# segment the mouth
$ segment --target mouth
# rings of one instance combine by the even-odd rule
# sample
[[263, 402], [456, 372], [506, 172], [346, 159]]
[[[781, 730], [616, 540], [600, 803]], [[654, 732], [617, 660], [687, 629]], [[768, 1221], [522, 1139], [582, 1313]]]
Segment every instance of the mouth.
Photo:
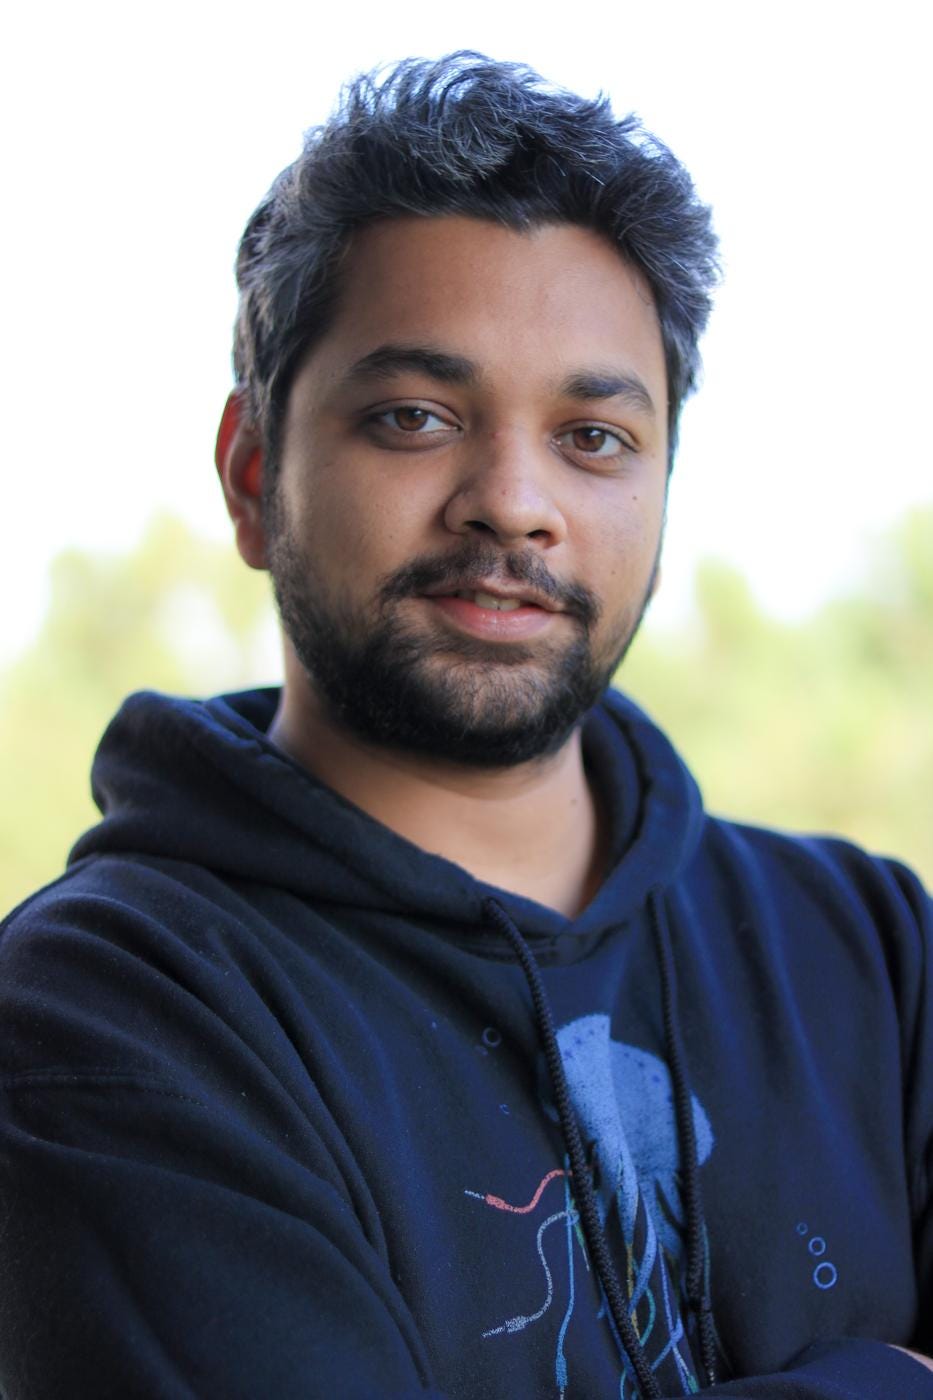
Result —
[[477, 608], [495, 612], [514, 612], [520, 610], [533, 609], [549, 613], [562, 611], [552, 601], [533, 591], [527, 590], [505, 590], [480, 586], [454, 589], [448, 588], [433, 590], [423, 595], [433, 600], [456, 599], [467, 601]]
[[421, 596], [441, 625], [454, 633], [497, 645], [509, 643], [529, 643], [534, 639], [547, 637], [559, 623], [562, 612], [552, 601], [525, 587], [478, 586], [453, 588], [435, 588]]

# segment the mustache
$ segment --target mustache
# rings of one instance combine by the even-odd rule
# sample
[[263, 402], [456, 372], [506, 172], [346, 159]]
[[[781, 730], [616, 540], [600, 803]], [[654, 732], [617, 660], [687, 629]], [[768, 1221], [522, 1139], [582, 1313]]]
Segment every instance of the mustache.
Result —
[[595, 624], [602, 611], [596, 595], [582, 585], [554, 580], [541, 559], [528, 552], [504, 552], [478, 541], [456, 552], [424, 556], [413, 561], [385, 578], [379, 590], [380, 601], [384, 605], [432, 590], [448, 590], [452, 593], [467, 586], [479, 576], [489, 582], [513, 582], [527, 585], [563, 611], [575, 617], [589, 629]]

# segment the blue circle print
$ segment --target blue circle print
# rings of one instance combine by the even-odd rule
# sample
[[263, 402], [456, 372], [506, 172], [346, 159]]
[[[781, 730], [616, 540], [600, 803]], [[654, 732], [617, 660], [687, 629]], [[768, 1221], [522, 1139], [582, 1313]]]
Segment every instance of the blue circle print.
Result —
[[822, 1290], [827, 1290], [833, 1287], [837, 1281], [838, 1275], [835, 1266], [828, 1261], [824, 1261], [815, 1268], [813, 1275], [813, 1283]]

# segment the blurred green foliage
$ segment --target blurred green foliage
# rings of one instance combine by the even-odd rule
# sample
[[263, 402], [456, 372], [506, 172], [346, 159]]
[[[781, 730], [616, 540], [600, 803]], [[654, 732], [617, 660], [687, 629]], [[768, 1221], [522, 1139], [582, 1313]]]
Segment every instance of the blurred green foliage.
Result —
[[[769, 825], [844, 834], [875, 851], [900, 855], [933, 885], [933, 508], [916, 511], [879, 544], [872, 566], [853, 593], [797, 624], [781, 624], [761, 613], [742, 577], [719, 563], [706, 563], [697, 574], [695, 619], [674, 633], [644, 629], [623, 666], [621, 685], [666, 729], [699, 780], [709, 807], [726, 815]], [[143, 687], [199, 695], [269, 681], [273, 628], [267, 580], [245, 569], [231, 548], [199, 539], [177, 520], [157, 520], [137, 549], [115, 558], [70, 551], [55, 560], [46, 620], [35, 642], [0, 678], [0, 767], [6, 799], [0, 811], [0, 906], [7, 908], [59, 872], [74, 837], [95, 819], [88, 781], [89, 761], [100, 733], [125, 693]]]
[[649, 711], [674, 740], [700, 782], [709, 809], [758, 824], [847, 836], [868, 849], [905, 860], [933, 886], [933, 508], [918, 509], [880, 542], [859, 587], [798, 624], [781, 624], [761, 613], [742, 577], [722, 564], [708, 563], [697, 572], [695, 624], [676, 635], [639, 637], [624, 665], [624, 688]]
[[261, 674], [271, 618], [267, 578], [247, 570], [231, 547], [202, 540], [175, 519], [156, 520], [136, 550], [114, 557], [70, 551], [54, 560], [46, 618], [33, 645], [0, 677], [0, 773], [5, 800], [0, 808], [0, 905], [4, 910], [61, 872], [65, 856], [77, 835], [98, 817], [90, 795], [89, 764], [102, 730], [127, 692], [144, 688], [199, 695], [253, 684]]

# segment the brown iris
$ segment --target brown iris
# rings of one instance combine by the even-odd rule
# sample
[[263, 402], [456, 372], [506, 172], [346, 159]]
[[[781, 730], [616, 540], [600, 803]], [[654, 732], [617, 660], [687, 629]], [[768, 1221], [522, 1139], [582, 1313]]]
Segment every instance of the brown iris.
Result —
[[606, 443], [609, 436], [606, 431], [595, 427], [582, 427], [573, 430], [572, 435], [574, 446], [583, 451], [599, 451]]
[[412, 406], [407, 406], [393, 410], [393, 416], [398, 427], [406, 431], [416, 430], [422, 427], [430, 415], [426, 409]]

